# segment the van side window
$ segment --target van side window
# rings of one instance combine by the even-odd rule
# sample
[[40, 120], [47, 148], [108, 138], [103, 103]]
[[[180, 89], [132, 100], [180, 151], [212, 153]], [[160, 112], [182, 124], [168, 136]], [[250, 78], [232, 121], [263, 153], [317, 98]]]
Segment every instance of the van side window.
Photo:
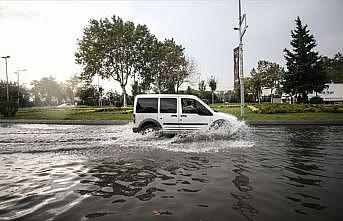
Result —
[[137, 100], [136, 109], [136, 113], [157, 113], [158, 105], [158, 98], [138, 98]]
[[177, 99], [175, 98], [160, 98], [160, 113], [177, 113]]
[[194, 99], [187, 98], [183, 98], [181, 99], [182, 109], [182, 113], [196, 114], [197, 112], [196, 108], [195, 101]]

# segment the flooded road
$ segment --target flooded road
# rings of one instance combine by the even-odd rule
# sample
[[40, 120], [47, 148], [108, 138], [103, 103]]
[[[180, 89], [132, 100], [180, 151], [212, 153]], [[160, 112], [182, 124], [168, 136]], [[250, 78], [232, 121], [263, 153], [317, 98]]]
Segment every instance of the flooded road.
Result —
[[335, 126], [249, 127], [240, 122], [235, 125], [222, 131], [206, 131], [169, 138], [157, 137], [152, 134], [144, 136], [131, 133], [131, 124], [118, 126], [90, 126], [2, 124], [0, 128], [0, 220], [172, 220], [343, 220], [343, 127]]

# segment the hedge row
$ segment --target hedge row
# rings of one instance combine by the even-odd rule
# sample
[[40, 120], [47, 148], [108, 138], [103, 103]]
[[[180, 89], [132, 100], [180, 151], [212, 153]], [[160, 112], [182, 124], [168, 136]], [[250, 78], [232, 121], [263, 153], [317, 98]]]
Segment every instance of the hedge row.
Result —
[[94, 112], [113, 112], [128, 113], [132, 113], [133, 111], [132, 107], [106, 107], [104, 108], [96, 108], [95, 107]]
[[268, 114], [279, 113], [295, 113], [314, 112], [322, 112], [339, 113], [343, 113], [343, 105], [335, 105], [313, 104], [256, 104], [254, 105], [249, 105], [247, 106], [250, 111], [256, 113]]

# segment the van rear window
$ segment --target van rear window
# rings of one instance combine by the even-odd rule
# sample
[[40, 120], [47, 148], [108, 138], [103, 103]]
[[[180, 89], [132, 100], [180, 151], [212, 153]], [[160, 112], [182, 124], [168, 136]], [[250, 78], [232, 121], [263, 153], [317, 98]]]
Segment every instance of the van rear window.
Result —
[[157, 113], [158, 111], [158, 99], [156, 98], [138, 98], [137, 100], [136, 109], [136, 113]]

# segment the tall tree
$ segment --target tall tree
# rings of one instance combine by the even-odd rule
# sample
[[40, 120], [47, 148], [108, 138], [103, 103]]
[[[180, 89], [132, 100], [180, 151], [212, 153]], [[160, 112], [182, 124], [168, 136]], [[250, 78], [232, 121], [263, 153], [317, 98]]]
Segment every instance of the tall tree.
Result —
[[149, 30], [144, 26], [140, 25], [136, 26], [130, 21], [123, 21], [120, 17], [113, 16], [110, 20], [106, 18], [98, 20], [90, 20], [89, 24], [84, 30], [82, 39], [78, 41], [78, 48], [75, 54], [76, 60], [77, 63], [83, 66], [82, 78], [89, 81], [96, 75], [100, 76], [107, 79], [111, 78], [118, 82], [121, 86], [124, 100], [123, 105], [127, 106], [127, 98], [126, 87], [130, 77], [134, 77], [142, 72], [146, 72], [146, 67], [148, 67], [144, 59], [148, 59], [146, 51], [149, 51], [149, 44], [153, 42], [153, 38], [150, 34]]
[[206, 82], [203, 80], [201, 80], [198, 85], [198, 88], [201, 92], [206, 91]]
[[301, 102], [308, 102], [307, 94], [313, 91], [318, 92], [322, 91], [325, 87], [325, 74], [322, 66], [320, 62], [320, 57], [317, 52], [314, 51], [314, 49], [317, 45], [315, 40], [313, 36], [307, 28], [307, 25], [303, 25], [299, 17], [297, 17], [296, 21], [296, 27], [294, 31], [291, 31], [291, 35], [292, 39], [290, 43], [292, 47], [292, 51], [284, 48], [287, 70], [284, 75], [283, 90], [292, 96], [295, 95], [299, 96]]
[[217, 82], [214, 76], [211, 76], [208, 81], [208, 84], [211, 90], [212, 96], [212, 105], [214, 102], [214, 91], [216, 90], [217, 86]]

